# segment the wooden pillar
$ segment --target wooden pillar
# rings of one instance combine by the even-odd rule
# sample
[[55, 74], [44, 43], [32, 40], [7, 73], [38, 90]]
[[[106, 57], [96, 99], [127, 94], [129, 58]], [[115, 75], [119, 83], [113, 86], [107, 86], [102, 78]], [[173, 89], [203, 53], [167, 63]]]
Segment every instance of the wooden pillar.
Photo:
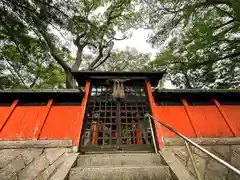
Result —
[[82, 129], [84, 127], [82, 127], [83, 125], [85, 114], [88, 98], [90, 90], [91, 82], [92, 81], [88, 80], [86, 81], [85, 90], [85, 94], [82, 101], [81, 108], [81, 113], [79, 117], [79, 121], [77, 121], [78, 123], [76, 124], [79, 128], [74, 137], [74, 141], [73, 144], [77, 149], [78, 147], [80, 142]]
[[[158, 119], [158, 116], [157, 107], [154, 100], [152, 93], [152, 90], [151, 85], [149, 81], [147, 81], [146, 84], [147, 91], [150, 105], [152, 113], [152, 116]], [[159, 122], [154, 121], [154, 125], [156, 130], [156, 134], [154, 135], [156, 135], [155, 139], [156, 139], [158, 144], [160, 148], [163, 148], [164, 147], [163, 136], [161, 129], [161, 124], [157, 123]]]
[[212, 99], [212, 101], [216, 106], [222, 116], [229, 128], [233, 135], [233, 136], [237, 136], [235, 135], [238, 134], [238, 130], [239, 129], [233, 128], [237, 126], [232, 123], [234, 122], [231, 122], [228, 118], [226, 114], [222, 108], [220, 104], [216, 99]]

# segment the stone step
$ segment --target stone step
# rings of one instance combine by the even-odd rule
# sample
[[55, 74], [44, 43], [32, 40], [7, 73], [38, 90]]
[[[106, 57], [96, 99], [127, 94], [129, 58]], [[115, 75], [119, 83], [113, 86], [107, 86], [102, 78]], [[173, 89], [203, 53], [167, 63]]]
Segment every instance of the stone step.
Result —
[[100, 154], [84, 155], [80, 155], [78, 158], [77, 162], [77, 166], [116, 166], [133, 165], [131, 166], [138, 165], [136, 166], [143, 165], [160, 165], [163, 163], [162, 158], [159, 154], [149, 153], [126, 153], [121, 154]]
[[168, 180], [172, 179], [171, 177], [170, 170], [168, 166], [113, 166], [115, 167], [109, 166], [95, 167], [91, 166], [93, 167], [80, 167], [72, 168], [70, 171], [69, 176], [69, 180]]

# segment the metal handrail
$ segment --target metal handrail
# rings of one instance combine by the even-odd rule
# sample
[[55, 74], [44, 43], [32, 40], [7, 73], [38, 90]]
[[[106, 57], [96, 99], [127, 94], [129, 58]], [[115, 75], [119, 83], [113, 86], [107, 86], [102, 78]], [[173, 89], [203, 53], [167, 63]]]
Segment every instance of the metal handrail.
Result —
[[187, 142], [189, 143], [209, 156], [221, 164], [234, 172], [240, 177], [240, 170], [236, 168], [220, 158], [215, 155], [204, 148], [197, 144], [191, 140], [174, 129], [166, 124], [155, 118], [148, 113], [146, 113], [146, 117], [147, 116], [151, 118], [155, 121], [159, 123], [163, 126], [177, 135], [183, 139]]

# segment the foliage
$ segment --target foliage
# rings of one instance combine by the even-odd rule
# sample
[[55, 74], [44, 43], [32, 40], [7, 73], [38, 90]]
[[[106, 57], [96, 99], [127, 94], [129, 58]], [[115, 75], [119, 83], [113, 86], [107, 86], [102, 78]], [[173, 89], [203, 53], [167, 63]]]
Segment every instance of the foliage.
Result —
[[136, 49], [127, 48], [129, 49], [123, 51], [119, 51], [119, 50], [113, 52], [104, 65], [100, 66], [98, 70], [111, 71], [117, 72], [128, 71], [136, 72], [137, 71], [143, 71], [143, 69], [142, 69], [150, 60], [150, 58], [148, 54], [139, 53]]
[[[134, 71], [149, 71], [167, 68], [167, 79], [171, 80], [173, 84], [180, 88], [238, 88], [240, 77], [239, 73], [240, 43], [240, 0], [193, 0], [189, 1], [183, 0], [116, 0], [112, 1], [106, 0], [54, 0], [23, 0], [19, 1], [13, 0], [0, 0], [0, 88], [76, 88], [76, 83], [71, 73], [72, 71], [85, 70]], [[161, 49], [154, 60], [146, 65], [149, 60], [148, 55], [139, 53], [134, 50], [120, 51], [113, 51], [115, 41], [124, 39], [128, 37], [127, 32], [132, 27], [152, 28], [153, 32], [149, 38], [149, 42], [155, 47]], [[76, 53], [73, 57], [69, 54]]]
[[[9, 48], [10, 44], [12, 48], [11, 53], [13, 53], [11, 57], [6, 56], [4, 48], [1, 57], [1, 61], [11, 62], [17, 66], [26, 66], [27, 71], [32, 67], [32, 72], [28, 72], [31, 74], [38, 72], [35, 67], [29, 66], [40, 62], [37, 57], [41, 55], [46, 58], [44, 61], [46, 69], [50, 64], [54, 67], [60, 65], [63, 69], [56, 68], [58, 72], [55, 74], [62, 74], [62, 70], [66, 75], [66, 86], [69, 88], [76, 88], [76, 83], [71, 74], [71, 70], [79, 70], [82, 64], [85, 50], [90, 51], [94, 58], [87, 68], [89, 70], [93, 70], [104, 63], [110, 55], [115, 40], [120, 40], [126, 37], [115, 37], [117, 30], [124, 32], [126, 28], [130, 27], [134, 23], [133, 19], [137, 17], [134, 11], [134, 7], [130, 0], [117, 0], [113, 1], [105, 0], [74, 0], [70, 1], [34, 0], [31, 1], [27, 0], [18, 1], [14, 0], [0, 0], [0, 17], [1, 25], [0, 29], [1, 47]], [[68, 35], [68, 44], [73, 44], [77, 47], [76, 58], [69, 63], [69, 53], [65, 53], [70, 48], [63, 43], [63, 38], [56, 34]], [[30, 77], [33, 82], [35, 78], [26, 74], [19, 70], [14, 73], [21, 73], [22, 78]], [[26, 79], [27, 83], [19, 78], [18, 79], [24, 87], [32, 84]], [[38, 50], [38, 54], [30, 47], [34, 44]], [[39, 74], [46, 73], [45, 69]], [[54, 58], [55, 63], [52, 62]], [[39, 68], [42, 69], [41, 65]]]
[[[239, 77], [240, 43], [240, 21], [239, 12], [236, 8], [240, 6], [240, 1], [233, 1], [229, 0], [223, 1], [214, 0], [194, 1], [188, 1], [180, 0], [176, 1], [170, 0], [165, 1], [159, 0], [160, 1], [148, 3], [148, 8], [152, 8], [151, 11], [149, 21], [155, 30], [150, 39], [151, 42], [155, 47], [164, 42], [167, 44], [163, 51], [159, 53], [154, 61], [150, 63], [150, 66], [157, 67], [162, 66], [167, 67], [168, 71], [167, 79], [171, 80], [173, 84], [180, 88], [238, 88], [240, 76]], [[152, 6], [156, 4], [159, 6]]]
[[38, 46], [37, 43], [32, 40], [31, 43], [31, 47], [27, 50], [19, 46], [12, 44], [6, 44], [1, 47], [0, 54], [0, 62], [1, 66], [0, 71], [2, 75], [0, 79], [2, 79], [0, 88], [43, 88], [60, 88], [64, 87], [64, 73], [62, 70], [55, 62], [51, 57], [51, 56]]

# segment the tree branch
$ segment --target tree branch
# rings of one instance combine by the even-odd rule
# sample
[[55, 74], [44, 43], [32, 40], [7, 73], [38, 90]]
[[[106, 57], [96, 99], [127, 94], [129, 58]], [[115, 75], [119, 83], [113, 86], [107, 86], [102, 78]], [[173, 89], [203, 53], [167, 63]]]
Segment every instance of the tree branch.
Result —
[[90, 72], [97, 63], [103, 56], [103, 49], [101, 46], [99, 49], [99, 54], [92, 63], [88, 66], [88, 70], [90, 70]]
[[118, 41], [123, 40], [127, 38], [127, 36], [125, 36], [121, 38], [115, 38], [115, 37], [111, 40], [117, 40]]
[[[7, 63], [12, 67], [14, 71], [17, 75], [18, 79], [20, 80], [24, 87], [27, 87], [21, 75], [16, 69], [12, 63], [9, 63], [11, 62], [7, 60]], [[9, 68], [8, 69], [12, 72], [10, 73], [14, 74], [12, 70]]]
[[40, 74], [40, 69], [39, 69], [36, 74], [34, 79], [32, 83], [29, 87], [32, 88], [36, 83], [39, 78]]
[[239, 56], [240, 56], [240, 50], [239, 52], [235, 52], [231, 54], [230, 54], [218, 59], [218, 61], [221, 60], [229, 58], [233, 58]]
[[220, 11], [226, 14], [230, 17], [236, 21], [240, 21], [237, 19], [235, 19], [237, 18], [233, 16], [233, 15], [226, 11], [220, 8], [216, 5], [214, 5], [215, 8]]
[[111, 52], [113, 47], [112, 45], [108, 51], [107, 55], [99, 64], [92, 68], [92, 70], [96, 69], [97, 68], [103, 64], [111, 55]]
[[215, 27], [213, 28], [216, 29], [222, 28], [222, 27], [227, 25], [230, 24], [235, 21], [235, 19], [231, 19], [233, 20], [230, 20], [222, 24]]

